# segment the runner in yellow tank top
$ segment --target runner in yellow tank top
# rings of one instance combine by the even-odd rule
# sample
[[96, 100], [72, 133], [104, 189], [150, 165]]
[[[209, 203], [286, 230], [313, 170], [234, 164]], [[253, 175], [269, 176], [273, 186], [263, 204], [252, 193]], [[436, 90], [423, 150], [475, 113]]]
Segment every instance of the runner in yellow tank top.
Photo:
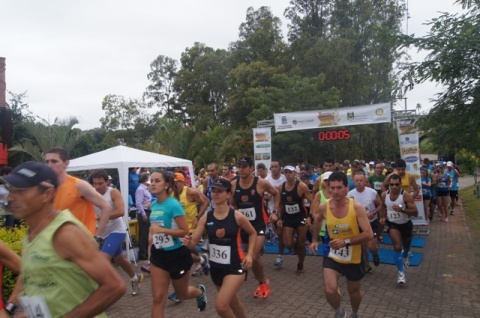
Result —
[[[341, 307], [341, 297], [338, 291], [338, 281], [341, 275], [346, 277], [352, 310], [351, 317], [357, 317], [359, 307], [361, 302], [360, 281], [364, 274], [364, 268], [361, 262], [361, 244], [374, 238], [364, 207], [359, 203], [347, 198], [348, 181], [346, 175], [341, 172], [333, 172], [328, 179], [331, 198], [319, 206], [318, 211], [311, 211], [315, 216], [313, 228], [313, 233], [318, 233], [323, 218], [325, 218], [330, 239], [329, 245], [330, 251], [327, 257], [323, 257], [323, 274], [327, 301], [335, 311], [335, 317], [346, 317], [345, 309]], [[314, 254], [318, 247], [318, 237], [314, 234], [310, 248], [310, 252]], [[358, 231], [360, 226], [362, 232]]]
[[[397, 167], [394, 173], [400, 176], [401, 180], [401, 188], [407, 192], [411, 194], [414, 199], [419, 195], [420, 189], [419, 185], [417, 184], [413, 175], [406, 172], [406, 162], [402, 159], [398, 159], [396, 162]], [[389, 188], [390, 178], [390, 174], [384, 181], [382, 185], [382, 192], [387, 191]]]

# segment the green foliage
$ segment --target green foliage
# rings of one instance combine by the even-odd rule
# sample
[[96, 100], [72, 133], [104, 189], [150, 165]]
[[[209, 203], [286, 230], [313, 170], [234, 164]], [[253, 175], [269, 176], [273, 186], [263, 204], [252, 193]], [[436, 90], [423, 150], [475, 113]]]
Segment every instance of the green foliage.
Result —
[[471, 227], [476, 238], [480, 238], [480, 213], [477, 212], [480, 211], [480, 200], [474, 191], [477, 191], [477, 187], [478, 186], [475, 185], [465, 188], [459, 190], [459, 194], [466, 216], [467, 220], [466, 225], [467, 223]]
[[477, 152], [471, 152], [465, 149], [462, 149], [456, 153], [455, 160], [456, 158], [457, 163], [462, 165], [461, 166], [463, 171], [469, 174], [474, 174], [474, 173], [480, 165], [480, 155], [477, 150]]
[[412, 89], [416, 84], [428, 81], [433, 81], [442, 85], [444, 89], [434, 98], [435, 103], [423, 125], [423, 129], [429, 132], [429, 137], [435, 146], [442, 152], [452, 152], [463, 148], [470, 151], [475, 152], [480, 141], [480, 115], [478, 111], [480, 92], [479, 84], [480, 72], [479, 66], [480, 58], [480, 5], [478, 1], [456, 1], [468, 10], [461, 14], [443, 13], [438, 17], [429, 22], [430, 31], [426, 36], [417, 38], [412, 35], [401, 36], [401, 43], [403, 47], [414, 47], [429, 53], [423, 62], [409, 63], [403, 66], [403, 79], [406, 89]]
[[9, 149], [9, 152], [15, 155], [19, 153], [26, 155], [29, 160], [43, 161], [43, 154], [49, 149], [56, 146], [60, 146], [71, 152], [77, 144], [82, 134], [82, 130], [73, 128], [79, 122], [74, 116], [63, 120], [55, 118], [53, 125], [43, 119], [39, 122], [25, 121], [18, 124], [27, 131], [30, 138], [24, 138], [20, 140], [16, 140], [15, 146]]
[[[0, 227], [0, 239], [11, 249], [16, 253], [20, 255], [22, 244], [23, 239], [27, 233], [27, 229], [25, 225], [21, 225], [20, 227], [16, 227], [9, 229], [4, 227]], [[6, 300], [9, 297], [12, 291], [16, 281], [17, 275], [7, 268], [4, 268], [3, 279], [3, 295]]]

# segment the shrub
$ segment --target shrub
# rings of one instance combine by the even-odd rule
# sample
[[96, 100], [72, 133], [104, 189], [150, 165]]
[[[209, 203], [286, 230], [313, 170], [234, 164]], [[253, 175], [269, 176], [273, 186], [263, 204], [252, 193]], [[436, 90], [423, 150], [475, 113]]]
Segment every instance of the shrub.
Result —
[[[19, 227], [16, 227], [8, 229], [2, 226], [0, 229], [0, 239], [11, 249], [16, 253], [20, 255], [21, 250], [22, 246], [22, 241], [26, 234], [27, 228], [24, 224]], [[16, 281], [17, 275], [8, 269], [4, 267], [3, 278], [3, 294], [4, 298], [8, 298], [12, 291]]]

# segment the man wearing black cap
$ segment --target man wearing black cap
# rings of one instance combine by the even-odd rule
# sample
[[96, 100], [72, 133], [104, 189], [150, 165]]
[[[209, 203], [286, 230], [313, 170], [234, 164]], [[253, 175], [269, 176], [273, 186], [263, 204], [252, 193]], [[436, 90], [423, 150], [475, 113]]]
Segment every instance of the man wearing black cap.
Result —
[[[267, 181], [253, 175], [254, 167], [253, 160], [249, 157], [242, 157], [237, 161], [239, 178], [232, 182], [232, 189], [231, 193], [230, 204], [244, 214], [256, 230], [257, 234], [256, 242], [249, 242], [247, 233], [242, 232], [242, 241], [246, 246], [248, 250], [248, 244], [255, 244], [253, 263], [252, 269], [259, 284], [258, 288], [254, 293], [254, 297], [267, 298], [270, 293], [269, 282], [265, 274], [262, 262], [260, 256], [260, 252], [263, 247], [265, 242], [266, 224], [270, 221], [277, 221], [277, 217], [276, 213], [279, 208], [279, 199], [278, 190]], [[264, 204], [264, 195], [265, 191], [269, 193], [273, 196], [275, 208], [273, 212], [269, 216]]]
[[60, 212], [54, 208], [54, 200], [58, 184], [55, 172], [45, 164], [38, 162], [26, 162], [17, 167], [11, 174], [0, 178], [1, 182], [5, 183], [9, 189], [8, 202], [16, 218], [24, 219], [29, 228], [23, 244], [22, 252], [22, 272], [17, 282], [17, 288], [23, 289], [23, 294], [13, 301], [16, 305], [20, 302], [24, 308], [35, 308], [35, 316], [50, 317], [92, 317], [97, 315], [104, 317], [103, 311], [124, 295], [126, 288], [122, 279], [106, 258], [101, 255], [94, 240], [83, 225], [67, 210]]

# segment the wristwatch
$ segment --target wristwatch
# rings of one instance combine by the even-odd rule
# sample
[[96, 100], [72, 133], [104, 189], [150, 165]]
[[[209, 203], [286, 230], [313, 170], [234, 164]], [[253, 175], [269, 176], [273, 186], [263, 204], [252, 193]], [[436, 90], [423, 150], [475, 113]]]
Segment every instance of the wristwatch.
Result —
[[401, 212], [405, 213], [403, 212], [405, 212], [405, 207], [401, 205], [398, 206], [401, 208]]
[[349, 247], [351, 244], [351, 240], [349, 239], [345, 239], [344, 242], [346, 247]]
[[6, 312], [10, 315], [14, 315], [17, 309], [17, 306], [13, 303], [10, 302], [6, 304], [4, 308]]

